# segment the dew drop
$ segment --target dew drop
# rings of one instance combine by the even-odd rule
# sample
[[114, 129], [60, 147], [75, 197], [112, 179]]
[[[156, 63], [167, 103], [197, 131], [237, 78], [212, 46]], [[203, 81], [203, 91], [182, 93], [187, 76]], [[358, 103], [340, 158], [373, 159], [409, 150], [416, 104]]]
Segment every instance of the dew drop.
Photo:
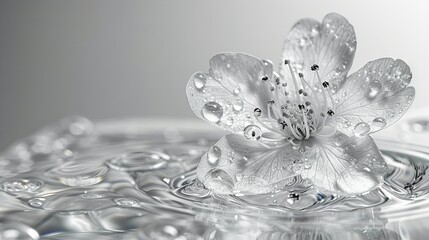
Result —
[[231, 117], [230, 117], [226, 119], [225, 123], [228, 127], [229, 126], [233, 125], [234, 121], [235, 120]]
[[374, 119], [371, 124], [371, 128], [373, 131], [377, 131], [385, 127], [387, 124], [385, 119], [381, 117], [378, 117]]
[[216, 166], [217, 165], [222, 154], [222, 150], [217, 146], [213, 146], [211, 147], [210, 147], [207, 153], [207, 159], [208, 163], [212, 166]]
[[247, 139], [256, 140], [260, 139], [260, 138], [262, 134], [261, 130], [258, 126], [254, 125], [248, 125], [244, 130], [244, 135]]
[[207, 80], [206, 76], [204, 74], [200, 73], [197, 73], [193, 75], [193, 79], [194, 85], [197, 90], [201, 90], [205, 87]]
[[220, 193], [231, 193], [234, 187], [233, 179], [224, 171], [220, 169], [212, 169], [207, 173], [205, 178], [204, 185], [215, 192]]
[[223, 115], [223, 110], [221, 106], [217, 103], [213, 101], [210, 101], [203, 106], [202, 110], [202, 114], [208, 121], [216, 123], [219, 122]]
[[381, 83], [377, 80], [373, 80], [375, 81], [370, 82], [368, 88], [367, 96], [370, 98], [375, 98], [380, 92], [382, 87]]
[[235, 174], [235, 178], [237, 182], [241, 181], [244, 177], [244, 174], [242, 172], [238, 172]]
[[233, 104], [233, 109], [238, 112], [242, 110], [244, 105], [243, 101], [239, 99]]
[[368, 134], [370, 130], [370, 126], [365, 122], [361, 122], [357, 124], [356, 125], [354, 129], [354, 132], [356, 136], [362, 136]]
[[238, 95], [241, 91], [240, 87], [236, 87], [233, 91], [234, 96], [235, 95]]

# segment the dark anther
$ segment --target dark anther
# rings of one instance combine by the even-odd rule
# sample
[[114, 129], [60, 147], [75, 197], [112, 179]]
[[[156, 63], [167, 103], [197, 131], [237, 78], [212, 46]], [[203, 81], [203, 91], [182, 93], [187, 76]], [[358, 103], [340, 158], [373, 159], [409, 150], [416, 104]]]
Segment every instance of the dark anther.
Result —
[[319, 66], [317, 64], [313, 64], [311, 67], [312, 72], [313, 71], [315, 71], [319, 70]]
[[299, 94], [303, 94], [304, 90], [303, 92], [303, 89], [299, 89], [298, 92]]
[[281, 86], [286, 87], [287, 85], [287, 83], [285, 82], [281, 84], [283, 85]]
[[287, 126], [288, 126], [286, 122], [283, 120], [279, 118], [278, 121], [279, 124], [281, 124], [283, 129]]
[[327, 114], [330, 116], [333, 116], [334, 115], [334, 111], [332, 110], [328, 110]]
[[306, 107], [307, 106], [311, 105], [311, 103], [307, 101], [308, 102], [305, 102]]
[[289, 93], [285, 91], [284, 93], [286, 97], [287, 95], [288, 97]]
[[281, 105], [281, 110], [286, 110], [287, 108], [287, 106], [285, 105]]
[[298, 106], [300, 110], [302, 110], [306, 107], [302, 104], [299, 104]]
[[329, 82], [325, 81], [322, 83], [322, 84], [324, 88], [327, 88], [329, 86]]
[[277, 77], [275, 81], [278, 86], [280, 83], [280, 79], [278, 78]]
[[261, 116], [262, 112], [263, 111], [259, 108], [255, 108], [254, 111], [255, 116], [257, 117]]
[[268, 77], [267, 76], [263, 76], [262, 79], [262, 81], [267, 81], [268, 79]]
[[308, 113], [312, 114], [314, 112], [312, 111], [314, 110], [310, 109], [309, 108]]
[[268, 104], [272, 104], [271, 105], [275, 103], [275, 101], [274, 100], [270, 100], [269, 99]]
[[299, 200], [300, 198], [300, 196], [299, 195], [295, 193], [291, 193], [291, 195], [290, 193], [288, 197], [295, 200]]
[[301, 79], [302, 78], [304, 77], [303, 73], [298, 73], [298, 75]]
[[275, 87], [271, 86], [270, 89], [270, 91], [274, 91], [275, 89]]
[[289, 64], [290, 62], [290, 61], [286, 59], [287, 60], [284, 60], [285, 65]]
[[307, 96], [308, 94], [305, 92], [303, 92], [303, 96]]

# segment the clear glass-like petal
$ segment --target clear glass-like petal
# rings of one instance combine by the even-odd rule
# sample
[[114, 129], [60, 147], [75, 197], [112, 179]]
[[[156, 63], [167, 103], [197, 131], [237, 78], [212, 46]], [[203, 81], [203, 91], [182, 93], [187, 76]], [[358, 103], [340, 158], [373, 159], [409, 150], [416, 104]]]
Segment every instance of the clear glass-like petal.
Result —
[[220, 140], [213, 146], [209, 150], [202, 158], [197, 169], [198, 178], [209, 188], [215, 192], [220, 193], [230, 193], [234, 191], [253, 193], [259, 193], [268, 192], [283, 187], [288, 182], [293, 182], [295, 174], [292, 163], [301, 160], [301, 154], [288, 145], [278, 148], [267, 148], [254, 141], [247, 140], [241, 136], [232, 134], [226, 136]]
[[367, 192], [377, 187], [382, 181], [382, 176], [385, 172], [386, 165], [382, 156], [372, 138], [368, 136], [356, 137], [349, 137], [340, 133], [338, 133], [331, 137], [316, 136], [310, 139], [311, 148], [306, 158], [308, 162], [306, 166], [299, 171], [302, 177], [311, 180], [316, 187], [343, 194], [358, 194]]
[[390, 125], [398, 120], [407, 110], [414, 99], [415, 91], [413, 87], [407, 87], [411, 80], [412, 75], [407, 64], [401, 60], [396, 60], [389, 58], [383, 58], [368, 63], [358, 71], [350, 76], [338, 92], [334, 96], [336, 102], [334, 119], [337, 123], [338, 129], [344, 133], [350, 135], [354, 134], [361, 135], [366, 134], [380, 130]]
[[[353, 27], [345, 18], [338, 14], [332, 13], [326, 16], [321, 23], [313, 19], [303, 19], [299, 21], [293, 26], [284, 43], [283, 60], [288, 59], [296, 74], [303, 73], [306, 80], [311, 86], [320, 85], [314, 73], [310, 69], [313, 64], [319, 65], [319, 74], [322, 80], [330, 82], [331, 86], [335, 88], [341, 84], [345, 78], [347, 73], [351, 66], [353, 61], [356, 48], [356, 39]], [[288, 66], [282, 63], [280, 71], [281, 75], [291, 84], [291, 74]]]
[[266, 114], [267, 103], [272, 97], [270, 90], [269, 83], [262, 80], [263, 77], [272, 78], [273, 74], [273, 68], [271, 63], [267, 61], [262, 61], [254, 57], [248, 55], [237, 53], [221, 53], [213, 57], [210, 61], [210, 74], [197, 72], [192, 76], [187, 85], [187, 95], [191, 108], [197, 116], [220, 128], [233, 132], [242, 134], [245, 127], [249, 125], [256, 125], [260, 130], [264, 129], [256, 120], [254, 114], [255, 107], [262, 109], [262, 116]]

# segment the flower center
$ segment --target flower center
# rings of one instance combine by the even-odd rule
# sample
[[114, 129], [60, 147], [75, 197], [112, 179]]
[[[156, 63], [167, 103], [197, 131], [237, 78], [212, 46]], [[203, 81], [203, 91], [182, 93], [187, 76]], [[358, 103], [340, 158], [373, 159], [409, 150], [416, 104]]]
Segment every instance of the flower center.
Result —
[[279, 76], [274, 74], [273, 80], [266, 76], [261, 79], [269, 87], [272, 99], [267, 102], [267, 109], [266, 118], [262, 118], [262, 111], [259, 107], [254, 110], [255, 116], [259, 123], [269, 130], [299, 140], [304, 140], [309, 138], [324, 127], [328, 118], [334, 115], [334, 102], [332, 93], [329, 89], [330, 85], [327, 81], [322, 82], [319, 73], [319, 66], [316, 64], [312, 65], [311, 68], [315, 75], [316, 83], [312, 86], [306, 81], [303, 73], [296, 74], [288, 60], [283, 61], [289, 68], [291, 83], [289, 87], [286, 82], [282, 82]]

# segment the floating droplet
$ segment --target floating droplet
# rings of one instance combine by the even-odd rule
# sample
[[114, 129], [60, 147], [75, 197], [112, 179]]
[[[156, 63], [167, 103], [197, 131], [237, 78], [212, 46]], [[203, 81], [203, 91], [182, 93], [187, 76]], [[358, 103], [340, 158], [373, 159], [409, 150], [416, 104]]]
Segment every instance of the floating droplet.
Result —
[[96, 184], [102, 181], [109, 170], [105, 165], [97, 161], [92, 161], [88, 159], [84, 165], [78, 161], [74, 161], [68, 162], [45, 173], [45, 175], [53, 179], [57, 180], [63, 184], [69, 186], [88, 186]]
[[207, 153], [207, 159], [208, 163], [212, 166], [216, 166], [217, 165], [222, 154], [222, 153], [221, 149], [217, 146], [214, 146], [210, 147]]
[[231, 193], [234, 187], [234, 184], [232, 178], [224, 171], [220, 169], [212, 169], [207, 173], [205, 178], [204, 185], [208, 188], [217, 193]]
[[357, 124], [354, 129], [354, 132], [356, 136], [362, 136], [368, 134], [370, 130], [370, 126], [365, 122], [361, 122]]
[[122, 154], [117, 157], [110, 160], [106, 163], [109, 167], [116, 170], [127, 171], [144, 171], [158, 169], [166, 166], [168, 161], [170, 160], [170, 156], [166, 154], [160, 152], [150, 151], [143, 151], [139, 152], [133, 152]]
[[34, 179], [14, 179], [6, 182], [2, 184], [1, 189], [7, 192], [33, 192], [43, 186], [43, 181]]
[[139, 202], [135, 200], [126, 198], [116, 198], [118, 199], [114, 199], [115, 203], [120, 206], [131, 207], [135, 207], [139, 205]]
[[377, 131], [385, 127], [387, 124], [385, 119], [381, 117], [376, 117], [378, 118], [375, 118], [371, 124], [371, 127], [372, 131]]
[[243, 101], [239, 99], [238, 100], [234, 102], [233, 107], [234, 110], [238, 112], [242, 110], [244, 105]]
[[369, 83], [367, 96], [370, 98], [375, 98], [380, 92], [382, 87], [381, 83], [377, 80], [375, 80]]
[[29, 200], [28, 199], [28, 204], [33, 207], [38, 208], [42, 207], [45, 201], [45, 198], [33, 198]]
[[262, 131], [261, 130], [258, 126], [254, 125], [248, 125], [244, 130], [244, 135], [247, 139], [256, 140], [260, 139], [261, 135], [262, 135]]
[[201, 73], [197, 73], [192, 76], [195, 88], [198, 90], [202, 90], [205, 86], [207, 81], [207, 79], [205, 75]]
[[205, 104], [202, 109], [202, 114], [208, 121], [216, 123], [219, 122], [223, 115], [223, 110], [221, 106], [217, 103], [213, 101], [212, 101]]
[[255, 117], [260, 117], [262, 114], [262, 110], [260, 108], [256, 108], [255, 107], [254, 112]]

